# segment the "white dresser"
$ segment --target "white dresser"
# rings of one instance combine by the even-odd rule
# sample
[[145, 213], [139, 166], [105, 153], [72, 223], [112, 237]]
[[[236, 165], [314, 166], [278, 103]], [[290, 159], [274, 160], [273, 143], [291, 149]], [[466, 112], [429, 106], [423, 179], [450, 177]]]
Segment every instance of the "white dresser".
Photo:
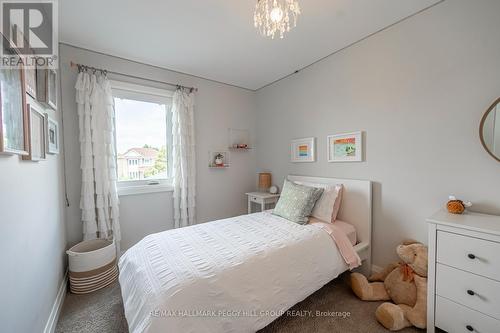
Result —
[[462, 215], [453, 215], [444, 210], [427, 219], [429, 231], [428, 294], [428, 306], [427, 310], [428, 326], [427, 332], [435, 332], [435, 326], [450, 333], [472, 332], [481, 333], [493, 333], [500, 332], [500, 216], [496, 216], [474, 213], [466, 213]]

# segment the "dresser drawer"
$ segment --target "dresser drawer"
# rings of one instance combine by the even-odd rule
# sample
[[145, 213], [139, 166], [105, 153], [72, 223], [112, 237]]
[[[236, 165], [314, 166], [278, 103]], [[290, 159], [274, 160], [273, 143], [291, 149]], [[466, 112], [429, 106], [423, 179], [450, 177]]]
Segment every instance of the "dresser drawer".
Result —
[[437, 264], [436, 271], [436, 294], [444, 297], [475, 310], [479, 311], [487, 315], [500, 319], [500, 282], [495, 281], [487, 278], [440, 264]]
[[484, 276], [500, 281], [500, 243], [469, 237], [447, 232], [437, 231], [437, 261], [441, 263]]
[[444, 298], [437, 296], [436, 298], [435, 325], [436, 326], [450, 333], [468, 333], [472, 332], [481, 333], [491, 333], [498, 332], [500, 328], [500, 321], [476, 311], [470, 309]]

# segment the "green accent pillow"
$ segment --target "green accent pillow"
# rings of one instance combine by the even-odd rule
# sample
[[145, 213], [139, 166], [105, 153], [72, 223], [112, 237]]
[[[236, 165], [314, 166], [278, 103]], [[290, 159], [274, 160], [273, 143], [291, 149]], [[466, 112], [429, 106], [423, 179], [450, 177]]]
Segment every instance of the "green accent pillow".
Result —
[[280, 216], [298, 224], [306, 224], [316, 202], [322, 194], [323, 190], [322, 188], [317, 188], [299, 185], [285, 179], [285, 181], [282, 192], [278, 202], [273, 212], [274, 215]]

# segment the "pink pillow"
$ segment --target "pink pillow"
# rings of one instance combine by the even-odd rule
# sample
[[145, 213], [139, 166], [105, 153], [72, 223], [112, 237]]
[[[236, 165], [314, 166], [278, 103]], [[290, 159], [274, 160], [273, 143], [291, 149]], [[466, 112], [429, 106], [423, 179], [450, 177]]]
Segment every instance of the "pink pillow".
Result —
[[306, 186], [319, 188], [323, 188], [324, 190], [320, 198], [316, 202], [312, 212], [311, 216], [316, 218], [324, 222], [331, 223], [335, 222], [341, 205], [343, 186], [342, 184], [332, 185], [325, 184], [296, 181], [297, 184]]
[[339, 184], [335, 186], [335, 191], [337, 192], [337, 196], [332, 210], [332, 217], [331, 221], [332, 223], [336, 221], [337, 220], [337, 216], [341, 206], [342, 198], [343, 194], [343, 190], [344, 188], [342, 184]]

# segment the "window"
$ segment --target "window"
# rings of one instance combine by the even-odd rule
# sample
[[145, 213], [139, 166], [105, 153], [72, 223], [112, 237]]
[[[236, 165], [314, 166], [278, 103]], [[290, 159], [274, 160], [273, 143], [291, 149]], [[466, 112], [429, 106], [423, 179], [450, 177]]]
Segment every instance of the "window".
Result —
[[165, 90], [121, 82], [111, 81], [115, 108], [115, 135], [117, 154], [117, 184], [120, 195], [153, 192], [166, 189], [169, 183], [171, 144], [171, 117], [170, 113], [172, 92]]

